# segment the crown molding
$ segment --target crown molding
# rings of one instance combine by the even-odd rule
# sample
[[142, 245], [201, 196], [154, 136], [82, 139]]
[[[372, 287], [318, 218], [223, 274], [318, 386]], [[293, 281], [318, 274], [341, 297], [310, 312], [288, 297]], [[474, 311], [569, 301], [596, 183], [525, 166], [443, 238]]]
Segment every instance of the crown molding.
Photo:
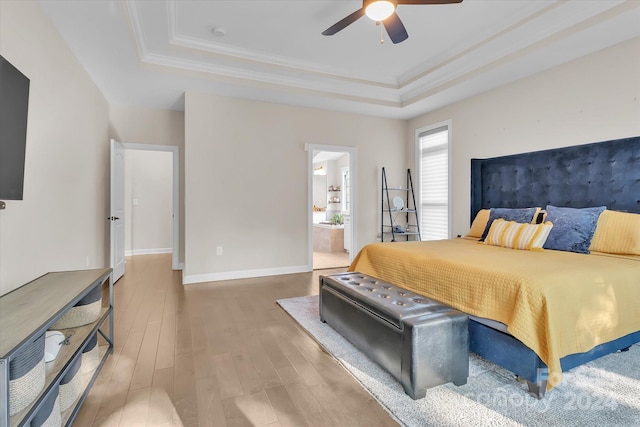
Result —
[[[176, 0], [168, 0], [165, 7], [167, 30], [162, 36], [168, 49], [150, 49], [138, 1], [123, 1], [140, 62], [170, 69], [199, 73], [210, 79], [226, 79], [236, 84], [264, 85], [273, 88], [285, 88], [290, 91], [306, 92], [331, 98], [342, 98], [365, 103], [403, 108], [418, 103], [438, 93], [486, 76], [491, 80], [490, 73], [542, 50], [626, 12], [640, 7], [640, 2], [622, 0], [602, 2], [585, 2], [576, 9], [575, 2], [562, 1], [530, 3], [528, 8], [517, 12], [513, 18], [515, 22], [506, 26], [496, 25], [483, 31], [481, 36], [463, 42], [438, 57], [433, 57], [394, 79], [383, 81], [365, 78], [328, 66], [223, 44], [180, 34], [177, 22], [178, 6]], [[579, 57], [579, 52], [573, 57], [567, 56], [545, 68]], [[513, 74], [511, 81], [529, 74], [521, 70]]]
[[141, 60], [148, 52], [145, 43], [146, 38], [140, 15], [136, 1], [123, 1], [125, 15], [128, 19], [129, 26], [135, 43], [139, 60]]
[[[636, 7], [631, 2], [616, 4], [612, 2], [607, 4], [607, 8], [598, 7], [586, 8], [581, 11], [583, 15], [578, 22], [568, 25], [566, 20], [555, 19], [554, 25], [548, 25], [537, 31], [528, 31], [525, 25], [553, 11], [562, 4], [556, 3], [544, 8], [528, 18], [519, 21], [493, 36], [478, 42], [474, 45], [436, 66], [415, 77], [410, 84], [402, 86], [402, 93], [403, 105], [410, 104], [447, 87], [476, 77], [490, 70], [506, 64], [513, 60], [535, 52], [553, 43], [566, 38], [578, 32], [594, 26]], [[517, 31], [527, 32], [524, 36], [519, 35], [518, 39], [523, 41], [520, 45], [492, 46], [491, 42], [498, 37], [514, 37], [512, 33]], [[463, 61], [471, 55], [479, 55], [482, 59], [465, 63]]]
[[200, 61], [196, 61], [153, 53], [148, 53], [140, 59], [144, 63], [192, 72], [202, 73], [212, 76], [217, 76], [274, 85], [330, 94], [343, 95], [349, 97], [357, 97], [359, 100], [397, 106], [401, 104], [400, 94], [394, 90], [383, 88], [360, 87], [356, 85], [326, 80], [311, 80], [303, 78], [295, 78], [282, 76], [277, 74], [258, 72], [240, 68], [216, 65]]
[[366, 79], [361, 76], [321, 64], [291, 58], [223, 44], [188, 36], [180, 33], [177, 28], [177, 21], [176, 0], [168, 0], [167, 3], [169, 44], [175, 46], [215, 55], [237, 59], [260, 66], [266, 66], [277, 69], [285, 69], [302, 72], [312, 75], [320, 75], [331, 78], [385, 88], [398, 88], [397, 81], [393, 79], [383, 80]]
[[[401, 103], [401, 98], [396, 85], [372, 81], [329, 73], [324, 73], [297, 65], [279, 64], [277, 60], [267, 62], [268, 56], [263, 54], [264, 61], [258, 61], [270, 65], [286, 67], [296, 71], [302, 71], [301, 75], [293, 77], [275, 73], [270, 73], [208, 62], [177, 57], [151, 51], [146, 44], [146, 36], [136, 1], [128, 1], [124, 4], [137, 50], [138, 58], [141, 63], [216, 76], [250, 81], [311, 91], [328, 95], [338, 95], [345, 98], [377, 104], [399, 107]], [[210, 43], [199, 43], [196, 39], [175, 35], [175, 2], [170, 0], [167, 4], [167, 13], [173, 13], [168, 22], [168, 33], [174, 35], [170, 42], [175, 45], [202, 50], [246, 60], [258, 60], [247, 54], [248, 50], [230, 49], [215, 50]], [[315, 79], [307, 78], [310, 73], [314, 74]], [[256, 51], [254, 57], [259, 57]]]

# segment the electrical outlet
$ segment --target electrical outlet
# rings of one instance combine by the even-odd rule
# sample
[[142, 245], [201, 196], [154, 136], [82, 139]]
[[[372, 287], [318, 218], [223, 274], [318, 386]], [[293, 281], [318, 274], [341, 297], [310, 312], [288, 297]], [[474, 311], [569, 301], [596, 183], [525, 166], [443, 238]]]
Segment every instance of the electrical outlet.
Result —
[[218, 256], [223, 255], [223, 247], [221, 246], [217, 246], [216, 251], [216, 253]]

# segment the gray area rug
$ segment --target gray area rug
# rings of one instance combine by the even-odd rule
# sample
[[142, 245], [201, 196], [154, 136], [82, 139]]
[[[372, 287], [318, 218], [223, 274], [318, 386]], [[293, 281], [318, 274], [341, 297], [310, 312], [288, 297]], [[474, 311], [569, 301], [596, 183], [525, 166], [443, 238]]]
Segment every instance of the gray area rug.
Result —
[[628, 351], [608, 355], [565, 373], [563, 382], [539, 400], [527, 394], [525, 386], [517, 382], [512, 373], [473, 354], [470, 359], [470, 374], [466, 385], [458, 387], [448, 384], [429, 389], [425, 398], [414, 401], [406, 395], [400, 383], [375, 363], [371, 361], [332, 328], [319, 320], [318, 308], [319, 296], [307, 296], [276, 301], [288, 313], [352, 374], [381, 404], [400, 424], [407, 426], [629, 426], [640, 426], [640, 345], [636, 344]]

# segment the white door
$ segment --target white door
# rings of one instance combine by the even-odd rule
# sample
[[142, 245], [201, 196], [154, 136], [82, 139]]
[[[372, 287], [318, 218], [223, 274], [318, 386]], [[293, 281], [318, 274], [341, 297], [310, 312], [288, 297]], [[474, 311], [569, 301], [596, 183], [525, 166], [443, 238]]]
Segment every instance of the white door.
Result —
[[125, 268], [125, 248], [124, 244], [125, 240], [125, 225], [124, 221], [125, 207], [124, 163], [124, 154], [125, 148], [123, 144], [112, 139], [111, 142], [111, 183], [110, 216], [108, 219], [110, 223], [110, 265], [113, 270], [113, 279], [114, 283], [124, 274]]

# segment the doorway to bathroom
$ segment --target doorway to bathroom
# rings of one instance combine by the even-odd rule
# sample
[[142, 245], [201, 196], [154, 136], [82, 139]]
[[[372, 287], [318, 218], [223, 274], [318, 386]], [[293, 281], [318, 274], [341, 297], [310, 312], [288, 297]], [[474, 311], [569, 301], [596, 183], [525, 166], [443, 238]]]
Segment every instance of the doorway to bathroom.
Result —
[[309, 148], [310, 166], [310, 204], [311, 211], [309, 224], [310, 236], [310, 258], [313, 269], [346, 268], [351, 262], [354, 244], [355, 217], [354, 212], [354, 201], [355, 189], [353, 180], [355, 163], [355, 148], [349, 147], [323, 146], [313, 146]]

